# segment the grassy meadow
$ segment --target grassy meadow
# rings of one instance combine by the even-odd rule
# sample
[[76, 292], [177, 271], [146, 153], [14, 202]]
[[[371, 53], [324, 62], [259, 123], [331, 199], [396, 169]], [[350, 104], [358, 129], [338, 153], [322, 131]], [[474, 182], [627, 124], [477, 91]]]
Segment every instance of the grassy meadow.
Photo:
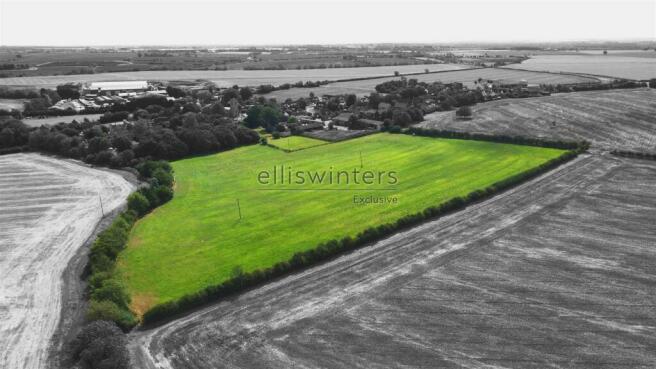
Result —
[[282, 138], [274, 139], [268, 136], [267, 140], [268, 144], [287, 151], [295, 151], [317, 146], [328, 144], [329, 142], [312, 138], [300, 136], [290, 136]]
[[[140, 315], [155, 304], [168, 301], [229, 279], [237, 267], [246, 272], [269, 267], [280, 261], [289, 260], [295, 252], [312, 249], [320, 242], [355, 234], [368, 227], [394, 221], [403, 216], [469, 193], [536, 166], [562, 154], [562, 150], [474, 141], [443, 139], [386, 134], [377, 134], [342, 142], [317, 146], [289, 153], [266, 146], [254, 145], [217, 154], [172, 162], [176, 181], [174, 199], [139, 221], [132, 231], [127, 249], [119, 256], [118, 269], [132, 296], [132, 309]], [[306, 180], [299, 184], [298, 173]], [[316, 181], [323, 172], [322, 183]]]

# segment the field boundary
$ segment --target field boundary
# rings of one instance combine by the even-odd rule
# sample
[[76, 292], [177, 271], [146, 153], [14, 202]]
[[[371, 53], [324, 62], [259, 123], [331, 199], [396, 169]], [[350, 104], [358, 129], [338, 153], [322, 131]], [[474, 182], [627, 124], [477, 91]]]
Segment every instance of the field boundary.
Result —
[[[304, 147], [296, 149], [286, 149], [269, 143], [268, 137], [266, 143], [264, 146], [267, 146], [275, 149], [280, 150], [286, 153], [290, 153], [304, 150], [323, 146], [334, 143], [335, 142], [331, 142], [322, 140], [320, 140], [325, 142], [323, 143], [307, 147]], [[310, 138], [317, 140], [319, 140], [319, 139], [312, 137], [308, 137], [300, 135], [299, 137], [303, 137]], [[290, 137], [292, 136], [287, 136]]]
[[[641, 80], [626, 78], [617, 77], [605, 75], [588, 73], [579, 73], [562, 71], [558, 71], [534, 70], [519, 68], [510, 67], [513, 65], [521, 65], [521, 62], [516, 64], [512, 64], [509, 66], [504, 66], [499, 69], [507, 69], [531, 72], [545, 73], [554, 74], [568, 75], [584, 77], [596, 78], [596, 79], [600, 78], [604, 78], [616, 80], [626, 80], [636, 82], [643, 82], [647, 80]], [[600, 83], [604, 83], [600, 80], [599, 81]]]
[[418, 127], [411, 127], [402, 132], [406, 134], [429, 137], [438, 137], [442, 138], [481, 141], [510, 144], [570, 150], [574, 150], [580, 153], [584, 152], [590, 147], [590, 143], [586, 141], [558, 141], [539, 138], [534, 138], [522, 136], [500, 135], [494, 135], [479, 133], [474, 133], [444, 130], [429, 129]]
[[[335, 239], [317, 244], [315, 248], [294, 254], [289, 260], [277, 263], [269, 268], [246, 273], [241, 271], [229, 279], [217, 285], [209, 286], [197, 292], [185, 295], [178, 299], [156, 305], [144, 313], [141, 320], [142, 326], [152, 326], [174, 318], [207, 304], [269, 282], [278, 278], [334, 258], [341, 254], [357, 249], [390, 236], [398, 232], [415, 226], [429, 220], [433, 220], [463, 209], [471, 205], [490, 198], [551, 170], [573, 159], [586, 150], [587, 146], [580, 143], [568, 143], [569, 149], [559, 156], [540, 165], [501, 180], [483, 189], [474, 190], [465, 196], [455, 197], [439, 204], [429, 205], [422, 211], [404, 216], [392, 222], [365, 229], [354, 237], [347, 236], [340, 239]], [[526, 146], [549, 147], [536, 144]], [[507, 140], [506, 136], [497, 140]], [[536, 139], [526, 141], [535, 143]], [[500, 141], [506, 143], [517, 143], [513, 142]]]

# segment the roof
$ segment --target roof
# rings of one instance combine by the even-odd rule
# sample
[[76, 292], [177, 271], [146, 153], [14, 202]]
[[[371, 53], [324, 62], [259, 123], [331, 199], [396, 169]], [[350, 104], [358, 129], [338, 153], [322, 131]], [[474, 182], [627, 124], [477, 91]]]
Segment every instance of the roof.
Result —
[[90, 84], [88, 88], [92, 90], [98, 90], [96, 89], [107, 90], [126, 90], [147, 89], [148, 85], [147, 81], [118, 81], [114, 82], [94, 82]]

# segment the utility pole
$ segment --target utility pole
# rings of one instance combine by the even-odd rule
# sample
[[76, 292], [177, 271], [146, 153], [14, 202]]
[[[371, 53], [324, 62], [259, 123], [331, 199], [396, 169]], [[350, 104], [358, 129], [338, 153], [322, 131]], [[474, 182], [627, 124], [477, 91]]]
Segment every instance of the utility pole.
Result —
[[101, 209], [101, 212], [103, 217], [105, 216], [104, 209], [101, 196], [99, 193], [98, 197]]
[[238, 207], [239, 220], [243, 219], [242, 218], [240, 206], [239, 199], [236, 199], [237, 209]]

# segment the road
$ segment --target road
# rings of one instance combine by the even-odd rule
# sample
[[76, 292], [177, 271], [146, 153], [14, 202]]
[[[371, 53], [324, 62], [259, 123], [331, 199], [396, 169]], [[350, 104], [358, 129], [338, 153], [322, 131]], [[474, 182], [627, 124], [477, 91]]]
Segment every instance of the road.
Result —
[[91, 235], [101, 218], [100, 200], [106, 212], [110, 212], [123, 204], [134, 186], [117, 174], [90, 168], [73, 162], [35, 154], [13, 154], [0, 157], [0, 244], [0, 329], [0, 368], [15, 369], [37, 369], [48, 368], [53, 364], [48, 358], [51, 339], [59, 323], [62, 304], [63, 273], [72, 257]]
[[587, 153], [575, 160], [527, 183], [464, 210], [398, 234], [383, 241], [213, 305], [163, 325], [132, 333], [130, 348], [135, 368], [430, 368], [519, 368], [572, 367], [581, 368], [656, 367], [656, 276], [656, 228], [656, 163]]

